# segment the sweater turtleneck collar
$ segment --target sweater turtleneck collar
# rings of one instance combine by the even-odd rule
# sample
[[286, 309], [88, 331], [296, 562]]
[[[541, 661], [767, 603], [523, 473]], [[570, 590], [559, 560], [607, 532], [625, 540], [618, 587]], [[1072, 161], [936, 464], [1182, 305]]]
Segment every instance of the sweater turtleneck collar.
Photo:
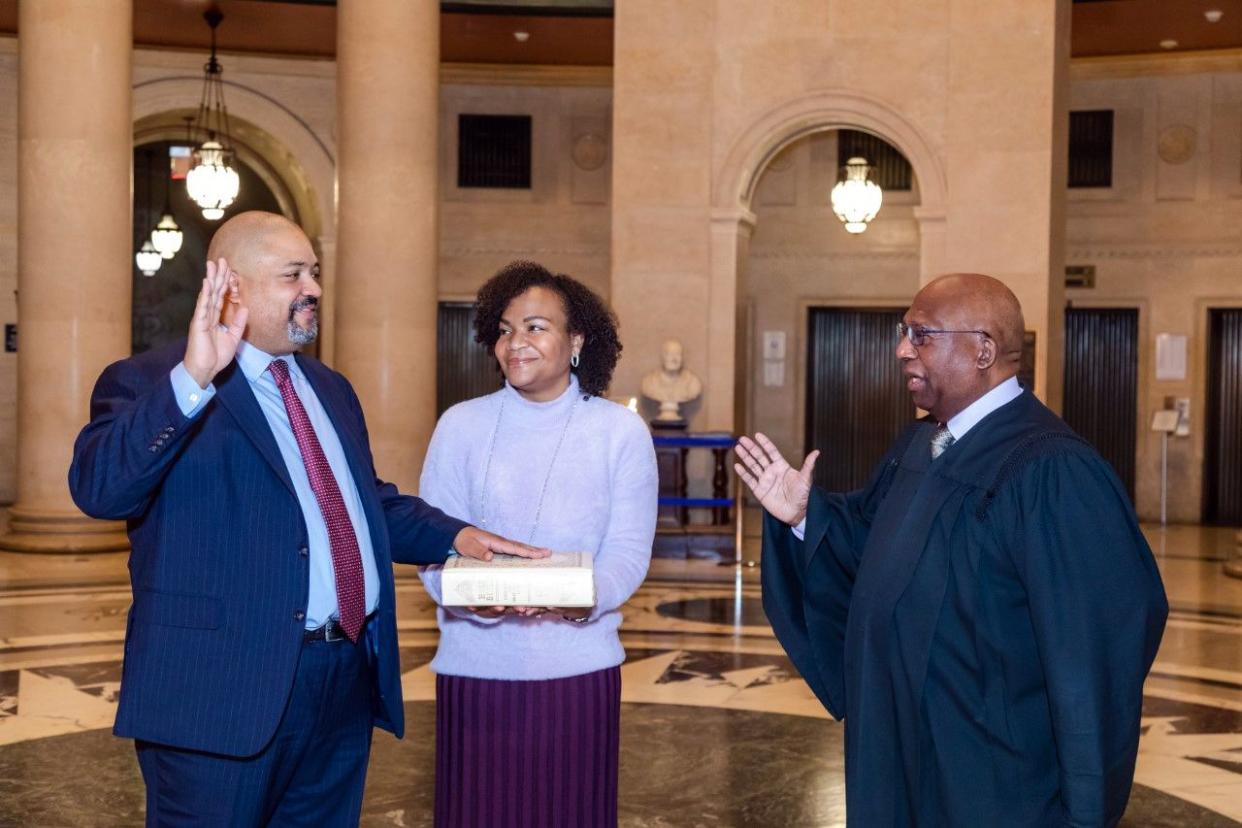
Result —
[[577, 377], [571, 372], [568, 387], [557, 397], [551, 400], [542, 402], [529, 400], [506, 381], [501, 393], [505, 402], [505, 420], [513, 415], [514, 421], [528, 425], [537, 426], [559, 422], [561, 416], [567, 414], [581, 394]]

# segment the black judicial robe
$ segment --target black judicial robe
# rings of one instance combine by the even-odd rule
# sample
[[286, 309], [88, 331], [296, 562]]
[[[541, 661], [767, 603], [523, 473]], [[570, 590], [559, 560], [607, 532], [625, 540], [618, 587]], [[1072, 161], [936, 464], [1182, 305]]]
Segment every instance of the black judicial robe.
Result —
[[845, 721], [847, 815], [850, 826], [1113, 826], [1121, 817], [1129, 795], [1138, 745], [1143, 682], [1157, 651], [1168, 609], [1162, 582], [1126, 494], [1107, 462], [1028, 392], [991, 413], [933, 462], [928, 444], [936, 426], [927, 419], [914, 424], [884, 458], [866, 488], [846, 494], [811, 492], [804, 543], [783, 523], [765, 515], [762, 575], [764, 607], [775, 633], [799, 671], [831, 714]]

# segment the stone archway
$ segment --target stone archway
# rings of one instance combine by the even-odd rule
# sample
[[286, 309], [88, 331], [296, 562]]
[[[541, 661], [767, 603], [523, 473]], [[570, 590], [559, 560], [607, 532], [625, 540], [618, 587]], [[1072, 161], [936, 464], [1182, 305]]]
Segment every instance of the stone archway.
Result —
[[848, 90], [826, 90], [793, 98], [770, 109], [741, 131], [712, 179], [711, 288], [712, 303], [709, 346], [716, 353], [734, 353], [731, 376], [713, 377], [718, 386], [727, 383], [731, 390], [732, 408], [729, 419], [735, 428], [746, 426], [747, 350], [746, 333], [739, 330], [741, 280], [756, 219], [751, 209], [756, 186], [768, 164], [785, 148], [812, 134], [843, 128], [871, 132], [896, 147], [909, 160], [918, 181], [921, 203], [913, 212], [919, 228], [919, 276], [922, 283], [944, 269], [945, 254], [946, 176], [941, 159], [924, 133], [896, 109], [879, 99]]
[[[326, 289], [321, 309], [320, 359], [332, 363], [333, 343], [336, 205], [336, 158], [330, 136], [321, 136], [288, 107], [266, 93], [242, 84], [226, 81], [232, 131], [239, 155], [259, 174], [281, 203], [282, 212], [299, 222], [311, 240], [321, 261], [321, 279]], [[184, 116], [194, 114], [185, 104], [197, 100], [201, 92], [202, 77], [179, 75], [144, 80], [133, 86], [133, 111], [135, 144], [184, 137]]]
[[922, 281], [943, 269], [944, 251], [944, 223], [947, 201], [947, 179], [940, 155], [920, 129], [893, 107], [878, 98], [847, 90], [826, 90], [793, 99], [776, 106], [755, 121], [738, 137], [715, 177], [712, 197], [714, 216], [725, 222], [733, 215], [739, 221], [754, 225], [750, 208], [755, 188], [767, 165], [786, 147], [813, 133], [846, 128], [873, 133], [894, 146], [909, 160], [919, 183], [921, 202], [915, 213], [920, 229], [920, 273]]

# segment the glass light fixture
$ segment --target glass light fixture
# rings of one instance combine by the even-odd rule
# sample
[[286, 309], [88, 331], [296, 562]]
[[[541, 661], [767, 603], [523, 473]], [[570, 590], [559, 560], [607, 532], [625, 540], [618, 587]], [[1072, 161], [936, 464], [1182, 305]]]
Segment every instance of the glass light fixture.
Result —
[[[159, 269], [163, 258], [158, 250], [154, 246], [149, 237], [144, 236], [144, 240], [135, 255], [135, 263], [140, 272], [147, 277], [153, 276]], [[134, 217], [135, 228], [144, 226], [150, 203], [150, 167], [151, 150], [143, 150], [144, 171], [144, 191], [140, 209], [135, 205]]]
[[151, 235], [151, 241], [153, 246], [161, 255], [163, 259], [172, 259], [181, 248], [183, 241], [183, 234], [170, 211], [166, 210]]
[[153, 246], [165, 260], [171, 260], [181, 248], [183, 243], [183, 233], [177, 224], [171, 210], [169, 177], [171, 177], [169, 169], [164, 168], [165, 204], [161, 218], [152, 232], [150, 240]]
[[222, 67], [217, 59], [216, 42], [216, 31], [224, 16], [217, 7], [212, 6], [203, 15], [211, 30], [211, 48], [210, 59], [204, 67], [204, 81], [200, 104], [194, 125], [195, 129], [206, 133], [207, 139], [194, 151], [186, 183], [188, 194], [200, 207], [206, 220], [219, 220], [238, 195], [240, 181], [235, 165], [235, 156], [231, 146], [228, 114], [222, 81]]
[[204, 218], [214, 221], [223, 217], [225, 209], [233, 203], [239, 192], [239, 177], [233, 164], [233, 153], [216, 140], [207, 140], [194, 151], [192, 165], [186, 179], [187, 193], [201, 207]]
[[834, 212], [844, 224], [846, 230], [852, 234], [860, 234], [866, 230], [869, 222], [875, 218], [882, 205], [883, 196], [881, 188], [874, 182], [867, 179], [872, 169], [866, 159], [858, 156], [847, 159], [846, 167], [842, 168], [843, 179], [837, 182], [831, 192], [831, 201]]
[[135, 256], [136, 265], [143, 275], [149, 277], [154, 275], [159, 270], [163, 258], [160, 252], [156, 250], [151, 241], [147, 239]]

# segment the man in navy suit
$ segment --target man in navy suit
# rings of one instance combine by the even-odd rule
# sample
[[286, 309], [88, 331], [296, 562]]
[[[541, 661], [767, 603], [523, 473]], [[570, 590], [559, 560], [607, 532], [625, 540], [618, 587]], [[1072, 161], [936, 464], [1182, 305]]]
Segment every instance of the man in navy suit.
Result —
[[361, 404], [345, 377], [296, 351], [316, 337], [320, 269], [308, 239], [297, 225], [273, 213], [249, 212], [225, 222], [211, 242], [207, 270], [186, 341], [115, 363], [103, 371], [92, 396], [91, 419], [76, 441], [68, 482], [75, 502], [90, 516], [128, 520], [133, 604], [128, 620], [116, 735], [134, 739], [147, 791], [147, 825], [357, 825], [373, 728], [378, 725], [400, 737], [404, 728], [391, 563], [441, 564], [450, 552], [487, 559], [494, 551], [535, 557], [547, 554], [469, 526], [376, 478]]

